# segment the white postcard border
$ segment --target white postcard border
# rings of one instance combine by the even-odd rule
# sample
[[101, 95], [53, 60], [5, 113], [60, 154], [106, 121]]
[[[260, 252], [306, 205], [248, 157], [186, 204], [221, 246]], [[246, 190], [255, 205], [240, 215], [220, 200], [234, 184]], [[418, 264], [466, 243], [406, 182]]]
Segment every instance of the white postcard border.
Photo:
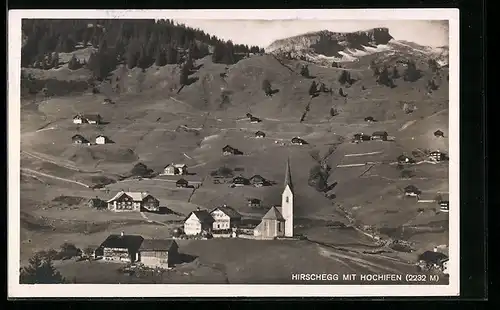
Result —
[[8, 190], [8, 298], [56, 297], [349, 297], [430, 296], [458, 296], [460, 287], [459, 252], [459, 208], [451, 207], [449, 213], [449, 285], [260, 285], [133, 285], [128, 284], [112, 285], [90, 284], [19, 285], [20, 247], [20, 93], [21, 18], [91, 19], [125, 18], [129, 19], [154, 18], [185, 19], [257, 19], [372, 20], [449, 20], [449, 133], [449, 149], [450, 161], [449, 186], [451, 206], [460, 206], [459, 193], [459, 63], [459, 9], [364, 9], [344, 10], [312, 9], [310, 10], [13, 10], [9, 11], [8, 26], [8, 59], [9, 64], [8, 77]]

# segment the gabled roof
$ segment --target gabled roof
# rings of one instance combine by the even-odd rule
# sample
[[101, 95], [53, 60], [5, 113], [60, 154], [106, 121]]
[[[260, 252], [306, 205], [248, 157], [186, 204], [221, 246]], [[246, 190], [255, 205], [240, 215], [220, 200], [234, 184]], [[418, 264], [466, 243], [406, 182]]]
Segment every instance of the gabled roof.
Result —
[[257, 117], [251, 116], [250, 119], [251, 122], [260, 122], [261, 120]]
[[405, 187], [404, 190], [406, 192], [420, 192], [420, 191], [416, 186], [412, 185], [409, 185]]
[[90, 120], [97, 121], [101, 119], [101, 116], [98, 114], [86, 114], [82, 115], [82, 118], [84, 118], [88, 120]]
[[137, 251], [141, 245], [144, 239], [142, 236], [136, 235], [121, 235], [113, 234], [108, 236], [106, 240], [99, 246], [102, 248], [118, 248], [127, 249], [130, 251]]
[[146, 251], [166, 251], [170, 250], [173, 246], [178, 244], [172, 239], [144, 239], [142, 243], [139, 249], [139, 250]]
[[265, 136], [265, 133], [262, 131], [257, 131], [255, 134], [255, 135], [260, 136]]
[[140, 201], [141, 201], [148, 196], [149, 196], [149, 193], [145, 192], [130, 192], [120, 191], [112, 198], [107, 201], [108, 203], [118, 199], [119, 198], [123, 195], [125, 195], [129, 196], [132, 200], [137, 202]]
[[73, 139], [81, 139], [86, 140], [83, 136], [79, 134], [75, 134], [72, 138]]
[[389, 134], [385, 131], [377, 131], [373, 133], [372, 136], [384, 136]]
[[190, 183], [186, 180], [182, 178], [180, 179], [175, 183], [178, 184], [186, 184]]
[[262, 218], [262, 220], [268, 219], [269, 220], [283, 220], [284, 222], [284, 218], [280, 212], [277, 208], [273, 206], [269, 210]]
[[188, 166], [185, 164], [174, 164], [174, 167], [177, 168], [184, 168]]
[[254, 198], [251, 198], [247, 199], [249, 202], [254, 203], [260, 203], [261, 201], [260, 199]]
[[210, 212], [211, 215], [214, 211], [219, 210], [232, 219], [235, 218], [241, 218], [241, 214], [240, 214], [235, 210], [231, 207], [227, 206], [220, 206], [222, 207], [217, 207]]
[[104, 135], [98, 135], [96, 138], [96, 139], [100, 137], [102, 137], [106, 139], [110, 139], [106, 136]]
[[206, 210], [196, 210], [198, 211], [193, 211], [189, 214], [188, 215], [185, 220], [189, 219], [192, 216], [190, 215], [195, 215], [198, 220], [203, 223], [212, 223], [215, 221], [208, 211]]
[[229, 149], [230, 150], [234, 150], [234, 148], [232, 146], [228, 145], [224, 146], [222, 149], [224, 150]]
[[255, 175], [253, 176], [248, 180], [253, 181], [265, 181], [265, 178], [260, 175]]
[[288, 157], [286, 164], [285, 177], [284, 185], [285, 189], [288, 185], [293, 194], [294, 189], [292, 181], [291, 171], [290, 166], [290, 162]]

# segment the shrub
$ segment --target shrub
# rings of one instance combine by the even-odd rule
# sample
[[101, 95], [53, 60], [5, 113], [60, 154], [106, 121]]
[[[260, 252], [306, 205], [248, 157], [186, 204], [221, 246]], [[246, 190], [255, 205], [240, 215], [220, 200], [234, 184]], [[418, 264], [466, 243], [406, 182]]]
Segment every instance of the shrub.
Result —
[[54, 267], [51, 260], [47, 258], [44, 258], [37, 254], [35, 254], [29, 261], [29, 265], [20, 269], [20, 275], [19, 282], [22, 284], [58, 284], [67, 282], [62, 276]]

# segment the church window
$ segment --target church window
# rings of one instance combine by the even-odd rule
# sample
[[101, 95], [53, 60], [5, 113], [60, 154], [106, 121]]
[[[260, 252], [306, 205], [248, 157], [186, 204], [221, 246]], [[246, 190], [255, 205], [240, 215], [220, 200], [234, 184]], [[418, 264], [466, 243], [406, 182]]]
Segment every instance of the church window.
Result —
[[286, 196], [286, 203], [289, 203], [289, 198], [290, 197]]

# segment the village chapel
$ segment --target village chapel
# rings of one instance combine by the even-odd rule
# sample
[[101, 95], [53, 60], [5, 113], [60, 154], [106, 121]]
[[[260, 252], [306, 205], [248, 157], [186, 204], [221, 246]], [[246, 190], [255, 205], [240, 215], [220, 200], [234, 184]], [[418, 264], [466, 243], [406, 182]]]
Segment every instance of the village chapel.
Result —
[[294, 191], [289, 160], [287, 160], [286, 166], [284, 188], [282, 195], [282, 200], [281, 207], [275, 206], [271, 207], [267, 213], [262, 218], [261, 222], [254, 230], [254, 236], [263, 239], [273, 239], [277, 237], [293, 237], [293, 219], [294, 197]]

